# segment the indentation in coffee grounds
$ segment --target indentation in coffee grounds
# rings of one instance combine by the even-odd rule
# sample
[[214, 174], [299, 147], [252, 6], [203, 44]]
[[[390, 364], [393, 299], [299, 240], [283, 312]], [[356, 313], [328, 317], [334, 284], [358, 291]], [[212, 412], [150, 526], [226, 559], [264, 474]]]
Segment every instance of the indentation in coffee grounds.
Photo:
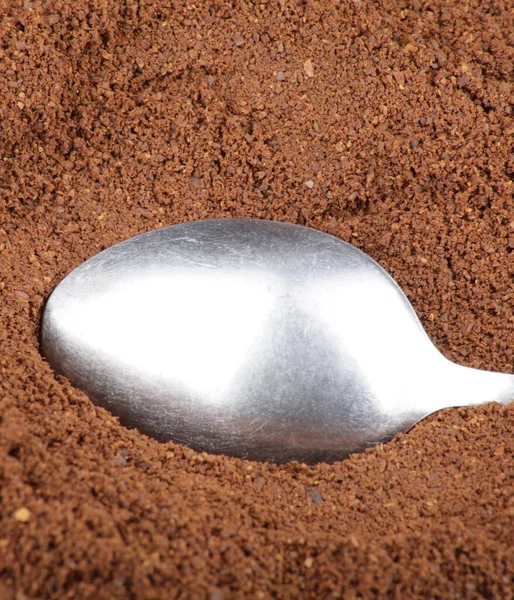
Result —
[[387, 444], [333, 465], [268, 465], [197, 453], [172, 443], [160, 444], [126, 428], [52, 371], [39, 353], [39, 322], [44, 301], [62, 277], [94, 253], [127, 237], [173, 223], [215, 217], [269, 218], [312, 226], [353, 242], [388, 269], [406, 292], [434, 342], [450, 359], [468, 366], [510, 372], [514, 363], [513, 283], [514, 211], [514, 10], [509, 2], [330, 2], [182, 2], [50, 1], [4, 2], [0, 24], [0, 598], [8, 600], [55, 598], [354, 598], [358, 597], [437, 598], [506, 598], [512, 596], [514, 503], [514, 411], [497, 405], [442, 411]]

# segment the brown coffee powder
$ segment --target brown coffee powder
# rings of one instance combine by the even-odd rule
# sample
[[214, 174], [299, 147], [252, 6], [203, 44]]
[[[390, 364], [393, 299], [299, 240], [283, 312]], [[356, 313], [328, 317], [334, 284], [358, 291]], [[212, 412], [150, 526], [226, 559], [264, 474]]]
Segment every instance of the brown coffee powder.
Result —
[[421, 1], [308, 0], [175, 2], [152, 0], [0, 1], [0, 600], [158, 598], [514, 598], [514, 409], [497, 405], [442, 411], [391, 442], [332, 465], [268, 465], [203, 454], [172, 444], [160, 444], [126, 428], [52, 371], [39, 353], [38, 333], [43, 302], [63, 276], [99, 250], [140, 232], [202, 217], [258, 217], [303, 224], [332, 233], [362, 248], [392, 273], [407, 294], [434, 342], [451, 360], [474, 367], [510, 372], [514, 363], [514, 182], [514, 4], [511, 0]]

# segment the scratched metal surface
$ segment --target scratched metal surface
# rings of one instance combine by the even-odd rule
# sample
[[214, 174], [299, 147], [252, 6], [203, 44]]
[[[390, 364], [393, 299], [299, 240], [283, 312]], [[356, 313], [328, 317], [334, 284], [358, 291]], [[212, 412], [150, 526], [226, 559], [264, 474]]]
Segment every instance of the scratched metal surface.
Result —
[[42, 330], [42, 350], [52, 366], [120, 418], [122, 422], [163, 441], [173, 440], [200, 450], [279, 462], [294, 459], [309, 462], [342, 458], [408, 429], [426, 415], [443, 407], [496, 399], [504, 402], [514, 397], [514, 384], [511, 376], [475, 371], [449, 363], [432, 345], [405, 296], [386, 272], [364, 253], [335, 237], [304, 227], [267, 221], [234, 219], [195, 222], [164, 228], [127, 240], [94, 256], [68, 275], [52, 294], [45, 309]]

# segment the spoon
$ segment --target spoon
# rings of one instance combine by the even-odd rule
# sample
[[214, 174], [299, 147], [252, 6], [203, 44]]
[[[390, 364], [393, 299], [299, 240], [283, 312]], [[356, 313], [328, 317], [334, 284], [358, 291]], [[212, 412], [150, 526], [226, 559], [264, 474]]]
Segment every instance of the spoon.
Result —
[[446, 359], [430, 341], [405, 295], [388, 273], [363, 252], [336, 237], [302, 226], [261, 220], [229, 219], [192, 222], [163, 228], [124, 241], [97, 254], [70, 273], [53, 291], [45, 308], [42, 325], [42, 350], [52, 367], [90, 395], [94, 401], [120, 417], [121, 422], [159, 440], [180, 442], [197, 450], [276, 462], [292, 460], [310, 462], [338, 460], [406, 431], [423, 418], [439, 409], [496, 401], [506, 404], [514, 400], [514, 376], [462, 367]]

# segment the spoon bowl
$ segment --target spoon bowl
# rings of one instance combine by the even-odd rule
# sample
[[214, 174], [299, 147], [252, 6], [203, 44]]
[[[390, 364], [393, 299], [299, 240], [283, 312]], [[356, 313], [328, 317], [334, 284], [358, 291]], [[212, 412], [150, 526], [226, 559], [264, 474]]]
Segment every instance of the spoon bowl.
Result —
[[53, 368], [86, 392], [98, 404], [120, 417], [121, 422], [161, 441], [173, 440], [201, 451], [226, 454], [254, 460], [319, 462], [336, 460], [388, 439], [442, 408], [495, 401], [505, 403], [514, 400], [514, 376], [467, 368], [448, 361], [430, 341], [405, 295], [387, 272], [362, 251], [331, 235], [292, 224], [250, 219], [228, 219], [185, 223], [142, 234], [102, 251], [71, 272], [56, 288], [47, 302], [42, 321], [42, 351]]

